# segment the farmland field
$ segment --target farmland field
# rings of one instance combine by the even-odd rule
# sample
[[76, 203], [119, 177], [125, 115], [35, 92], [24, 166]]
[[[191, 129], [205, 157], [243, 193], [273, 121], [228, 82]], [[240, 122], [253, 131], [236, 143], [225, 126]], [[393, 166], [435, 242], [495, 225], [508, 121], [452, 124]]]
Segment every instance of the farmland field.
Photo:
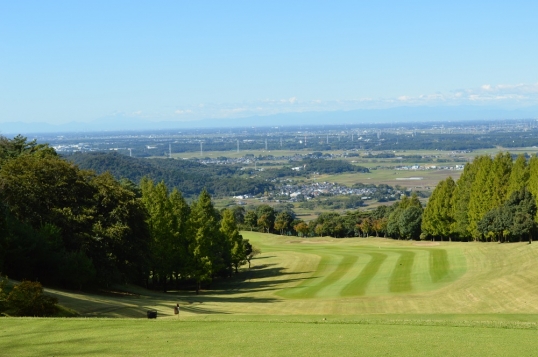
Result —
[[[538, 345], [535, 341], [538, 324], [538, 271], [535, 267], [538, 256], [538, 245], [522, 243], [507, 244], [397, 241], [379, 238], [334, 239], [329, 237], [304, 239], [251, 232], [242, 232], [263, 253], [252, 261], [252, 269], [244, 268], [234, 280], [215, 284], [198, 295], [186, 291], [153, 292], [131, 286], [117, 287], [118, 292], [94, 295], [48, 289], [48, 293], [56, 295], [64, 306], [79, 312], [82, 317], [109, 317], [96, 319], [50, 319], [0, 318], [0, 345], [11, 347], [0, 354], [21, 356], [48, 355], [73, 355], [74, 345], [81, 354], [94, 355], [217, 355], [289, 355], [290, 351], [299, 356], [332, 354], [349, 355], [365, 354], [370, 355], [404, 354], [423, 355], [532, 355]], [[158, 320], [145, 320], [147, 309], [158, 310]], [[180, 303], [180, 317], [174, 316], [172, 307]]]

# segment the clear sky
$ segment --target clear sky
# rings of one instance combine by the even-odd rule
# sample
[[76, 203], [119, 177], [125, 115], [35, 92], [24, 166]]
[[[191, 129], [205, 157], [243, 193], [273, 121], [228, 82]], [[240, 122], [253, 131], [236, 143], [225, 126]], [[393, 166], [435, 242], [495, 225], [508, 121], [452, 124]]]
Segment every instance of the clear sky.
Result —
[[405, 105], [486, 105], [513, 108], [538, 105], [538, 1], [269, 1], [51, 1], [0, 0], [0, 122], [49, 122], [90, 121], [110, 116], [141, 117], [152, 121], [221, 118], [289, 112], [342, 110], [391, 107]]

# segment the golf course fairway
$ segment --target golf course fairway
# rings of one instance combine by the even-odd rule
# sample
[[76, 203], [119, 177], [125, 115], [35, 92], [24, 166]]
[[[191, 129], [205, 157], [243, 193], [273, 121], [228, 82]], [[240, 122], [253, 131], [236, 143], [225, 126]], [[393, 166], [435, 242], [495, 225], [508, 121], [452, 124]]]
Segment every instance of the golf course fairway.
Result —
[[[381, 238], [336, 239], [327, 237], [307, 239], [250, 232], [241, 233], [263, 252], [252, 260], [250, 270], [245, 264], [238, 275], [229, 280], [214, 283], [199, 295], [182, 290], [163, 293], [130, 286], [116, 287], [118, 293], [93, 294], [47, 289], [47, 293], [58, 297], [60, 304], [79, 313], [78, 318], [0, 318], [0, 356], [78, 355], [100, 356], [190, 355], [239, 356], [375, 355], [457, 356], [462, 354], [492, 356], [533, 355], [538, 345], [538, 244], [514, 243], [509, 244], [399, 241]], [[158, 318], [152, 321], [145, 318], [147, 309], [157, 310]], [[176, 302], [180, 305], [180, 316], [172, 314]]]

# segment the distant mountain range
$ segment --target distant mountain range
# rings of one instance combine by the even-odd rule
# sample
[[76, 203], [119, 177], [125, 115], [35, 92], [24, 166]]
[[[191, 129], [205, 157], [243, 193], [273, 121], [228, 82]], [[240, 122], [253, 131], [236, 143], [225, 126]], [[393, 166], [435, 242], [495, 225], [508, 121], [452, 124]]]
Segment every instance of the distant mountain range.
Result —
[[472, 120], [538, 119], [538, 106], [534, 106], [516, 109], [504, 109], [481, 106], [458, 106], [414, 107], [408, 106], [385, 109], [363, 109], [347, 111], [308, 112], [296, 113], [285, 113], [265, 116], [219, 119], [208, 119], [192, 121], [161, 121], [157, 122], [135, 117], [116, 116], [101, 118], [91, 122], [73, 122], [55, 125], [41, 122], [29, 123], [14, 122], [0, 123], [0, 135], [45, 133], [121, 131], [127, 131], [171, 129], [234, 127], [247, 127], [315, 125], [332, 125], [345, 124], [356, 125], [378, 123], [463, 121]]

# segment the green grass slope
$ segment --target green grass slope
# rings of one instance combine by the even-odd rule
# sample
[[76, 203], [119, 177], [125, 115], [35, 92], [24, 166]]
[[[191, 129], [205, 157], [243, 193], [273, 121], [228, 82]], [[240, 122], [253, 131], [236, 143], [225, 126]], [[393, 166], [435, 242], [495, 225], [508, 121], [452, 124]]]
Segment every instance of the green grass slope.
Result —
[[[231, 281], [215, 284], [200, 295], [182, 291], [164, 294], [130, 286], [120, 287], [131, 294], [92, 295], [48, 289], [48, 293], [58, 296], [61, 304], [87, 317], [137, 317], [129, 319], [62, 318], [58, 319], [0, 317], [0, 356], [168, 356], [172, 355], [213, 356], [310, 356], [314, 355], [367, 356], [405, 355], [422, 356], [535, 356], [538, 324], [538, 273], [534, 263], [538, 260], [538, 244], [439, 243], [399, 241], [377, 238], [362, 239], [300, 238], [244, 232], [245, 236], [264, 252], [253, 260], [251, 269], [243, 268], [240, 274]], [[158, 320], [149, 320], [144, 318], [147, 309], [157, 309]], [[181, 308], [180, 316], [174, 316], [173, 308], [177, 302]]]
[[205, 314], [306, 315], [318, 314], [339, 315], [395, 314], [538, 314], [538, 270], [534, 267], [538, 257], [538, 245], [522, 243], [506, 244], [395, 241], [381, 238], [353, 239], [312, 238], [304, 239], [251, 232], [243, 232], [244, 237], [249, 239], [264, 252], [253, 260], [251, 269], [243, 268], [239, 275], [231, 280], [214, 284], [200, 295], [183, 291], [166, 293], [152, 292], [134, 287], [122, 287], [134, 293], [128, 296], [109, 296], [85, 294], [48, 289], [49, 293], [57, 296], [63, 305], [78, 312], [83, 316], [128, 317], [144, 317], [147, 309], [156, 309], [161, 317], [172, 318], [175, 304], [180, 303], [182, 317]]

